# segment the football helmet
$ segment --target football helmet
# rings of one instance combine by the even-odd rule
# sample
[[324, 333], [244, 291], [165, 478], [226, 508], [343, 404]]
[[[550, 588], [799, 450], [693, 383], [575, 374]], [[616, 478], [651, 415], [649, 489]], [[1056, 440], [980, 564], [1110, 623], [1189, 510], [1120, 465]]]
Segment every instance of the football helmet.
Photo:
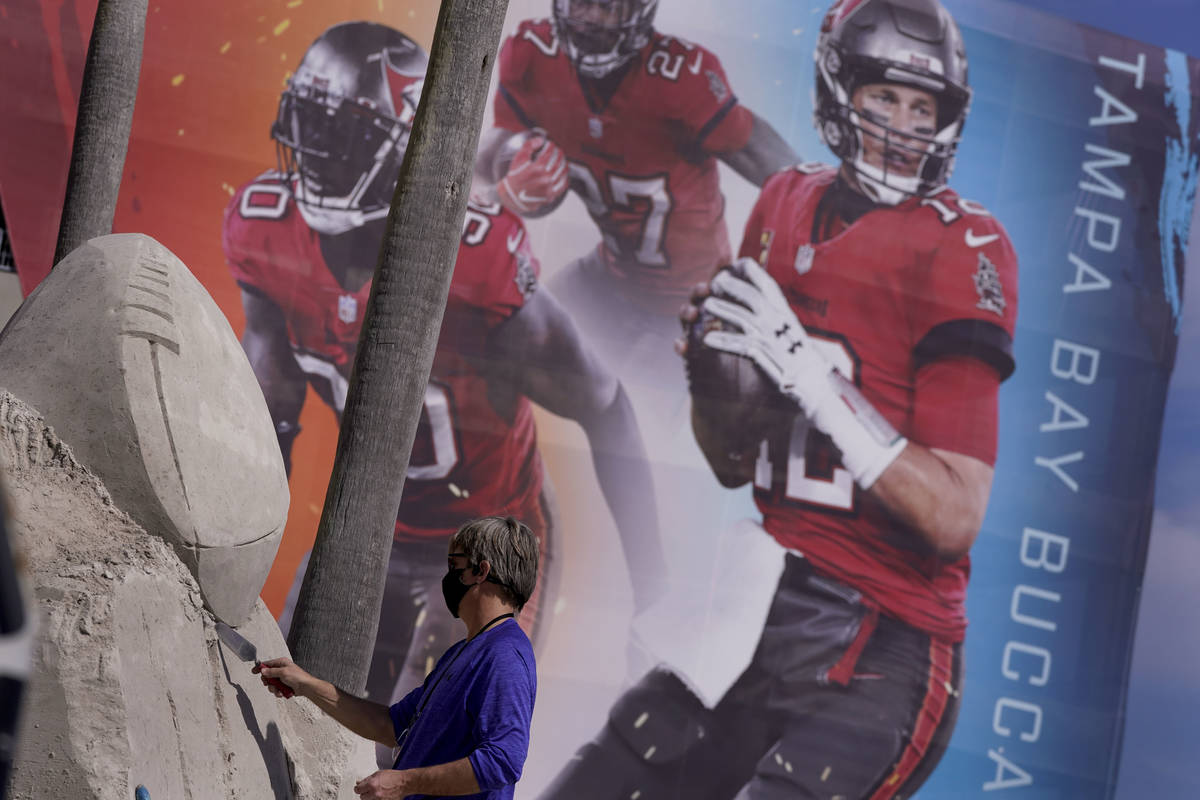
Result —
[[649, 42], [658, 0], [553, 0], [553, 14], [557, 35], [569, 58], [581, 75], [592, 78], [604, 77], [629, 61]]
[[[825, 16], [815, 52], [815, 124], [821, 138], [834, 154], [855, 171], [860, 188], [875, 202], [892, 206], [910, 197], [927, 195], [945, 185], [952, 171], [955, 153], [969, 108], [971, 93], [967, 77], [967, 60], [962, 36], [952, 17], [938, 0], [838, 0]], [[871, 83], [901, 84], [928, 92], [937, 98], [935, 129], [930, 136], [899, 131], [873, 120], [873, 130], [882, 130], [883, 146], [914, 156], [918, 167], [914, 175], [900, 175], [888, 170], [886, 157], [881, 168], [865, 162], [863, 136], [881, 136], [864, 130], [862, 117], [850, 102], [856, 88]]]
[[423, 86], [428, 57], [419, 45], [403, 33], [381, 24], [348, 21], [329, 28], [309, 47], [282, 94], [271, 134], [276, 143], [280, 169], [292, 190], [300, 211], [311, 228], [324, 234], [340, 234], [387, 214]]

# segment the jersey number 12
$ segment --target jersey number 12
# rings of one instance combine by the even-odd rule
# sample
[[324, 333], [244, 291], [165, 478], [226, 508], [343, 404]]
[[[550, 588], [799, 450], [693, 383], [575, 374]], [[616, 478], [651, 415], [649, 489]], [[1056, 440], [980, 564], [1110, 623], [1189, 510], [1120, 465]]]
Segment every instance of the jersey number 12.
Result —
[[[840, 511], [853, 511], [855, 482], [852, 476], [841, 464], [840, 455], [830, 439], [820, 431], [801, 413], [794, 417], [789, 436], [786, 467], [784, 474], [783, 494], [788, 500]], [[853, 376], [855, 362], [843, 341], [820, 338], [810, 330], [810, 339], [818, 349], [843, 375]], [[755, 488], [768, 491], [772, 489], [774, 470], [767, 441], [762, 441], [755, 469]]]

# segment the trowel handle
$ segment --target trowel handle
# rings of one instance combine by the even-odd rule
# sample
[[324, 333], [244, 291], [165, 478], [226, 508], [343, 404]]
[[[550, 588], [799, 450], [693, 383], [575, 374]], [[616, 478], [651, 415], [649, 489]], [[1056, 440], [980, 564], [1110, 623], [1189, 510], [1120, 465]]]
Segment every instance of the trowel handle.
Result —
[[[294, 690], [277, 678], [265, 678], [266, 683], [279, 689], [285, 699], [290, 698], [295, 694]], [[261, 672], [261, 661], [256, 661], [252, 671], [257, 674]]]

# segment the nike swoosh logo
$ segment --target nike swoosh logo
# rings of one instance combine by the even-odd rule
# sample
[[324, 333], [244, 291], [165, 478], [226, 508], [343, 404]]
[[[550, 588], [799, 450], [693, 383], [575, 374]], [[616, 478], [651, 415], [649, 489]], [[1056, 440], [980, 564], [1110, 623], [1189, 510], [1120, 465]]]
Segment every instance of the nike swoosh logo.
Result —
[[515, 253], [524, 237], [524, 233], [523, 229], [519, 229], [515, 232], [515, 236], [511, 233], [507, 238], [507, 247], [510, 254]]
[[965, 233], [965, 242], [968, 247], [975, 248], [981, 247], [992, 242], [999, 240], [1000, 234], [995, 234], [979, 236], [974, 235], [972, 230], [968, 228]]

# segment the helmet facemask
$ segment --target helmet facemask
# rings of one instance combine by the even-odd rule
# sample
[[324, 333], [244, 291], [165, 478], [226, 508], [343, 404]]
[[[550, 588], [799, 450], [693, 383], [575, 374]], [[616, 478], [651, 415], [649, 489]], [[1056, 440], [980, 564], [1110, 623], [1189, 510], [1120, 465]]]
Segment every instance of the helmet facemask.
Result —
[[581, 75], [591, 78], [602, 78], [630, 61], [649, 41], [658, 0], [554, 0], [553, 8], [557, 34], [569, 58]]
[[281, 97], [271, 134], [276, 143], [279, 168], [306, 223], [315, 231], [335, 236], [387, 216], [422, 90], [427, 59], [418, 45], [400, 32], [374, 23], [352, 22], [332, 26], [309, 48]]
[[350, 99], [324, 96], [312, 86], [293, 83], [282, 96], [272, 136], [276, 139], [280, 170], [286, 177], [301, 211], [309, 225], [319, 232], [332, 234], [341, 233], [387, 214], [411, 128], [386, 114]]

